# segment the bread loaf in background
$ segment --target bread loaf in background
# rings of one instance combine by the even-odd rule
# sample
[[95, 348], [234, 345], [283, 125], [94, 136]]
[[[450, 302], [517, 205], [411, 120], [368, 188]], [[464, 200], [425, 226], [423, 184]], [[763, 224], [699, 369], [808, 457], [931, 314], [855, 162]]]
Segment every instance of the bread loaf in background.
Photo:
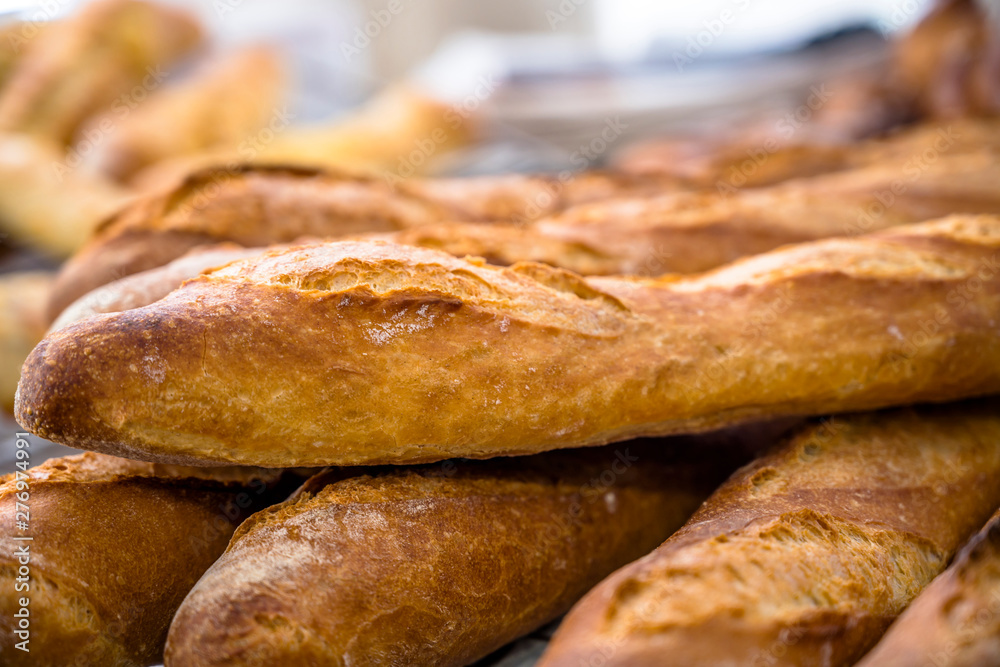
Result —
[[764, 418], [850, 411], [1000, 393], [1000, 273], [994, 268], [1000, 252], [1000, 217], [957, 217], [858, 237], [791, 246], [695, 277], [652, 280], [580, 277], [535, 263], [499, 268], [429, 250], [374, 243], [327, 243], [267, 253], [197, 277], [150, 306], [86, 319], [49, 334], [25, 362], [15, 412], [20, 423], [35, 434], [72, 446], [163, 462], [294, 466], [414, 463], [457, 457], [484, 458], [598, 444], [641, 436], [702, 431]]
[[[641, 141], [628, 147], [612, 158], [612, 167], [627, 173], [641, 175], [658, 174], [674, 178], [692, 188], [717, 189], [765, 187], [790, 180], [864, 167], [879, 163], [903, 165], [908, 161], [919, 162], [923, 155], [931, 162], [938, 153], [957, 154], [1000, 149], [1000, 124], [995, 118], [983, 117], [952, 118], [898, 127], [885, 137], [857, 142], [845, 135], [831, 136], [813, 123], [809, 127], [821, 131], [817, 134], [795, 135], [791, 138], [774, 134], [773, 116], [765, 125], [739, 125], [727, 134], [716, 127], [710, 135], [693, 138], [689, 135]], [[885, 90], [877, 84], [866, 91], [859, 90], [856, 81], [835, 81], [831, 86], [839, 99], [867, 107], [861, 126], [867, 126], [871, 107], [870, 93]], [[848, 116], [857, 118], [851, 109], [846, 111]]]
[[1000, 661], [1000, 512], [997, 512], [957, 555], [949, 568], [935, 579], [910, 605], [871, 652], [859, 663], [859, 667], [988, 667]]
[[34, 347], [44, 336], [46, 331], [44, 309], [54, 278], [54, 273], [42, 271], [10, 272], [0, 275], [0, 313], [4, 314], [0, 320], [0, 405], [7, 413], [13, 410], [15, 392], [23, 363]]
[[[299, 124], [293, 115], [281, 110], [268, 125], [275, 135], [267, 141], [255, 141], [249, 146], [216, 149], [160, 162], [136, 174], [129, 182], [143, 190], [172, 187], [194, 172], [223, 165], [232, 172], [241, 165], [278, 166], [294, 165], [304, 168], [345, 170], [353, 174], [376, 174], [391, 184], [431, 170], [441, 157], [472, 142], [477, 134], [477, 118], [445, 101], [429, 96], [421, 89], [402, 83], [388, 85], [361, 106], [348, 112], [315, 122]], [[411, 154], [418, 142], [432, 140], [436, 143], [434, 154], [417, 164], [402, 158]]]
[[60, 275], [49, 306], [50, 322], [75, 299], [108, 282], [163, 265], [200, 245], [230, 242], [249, 247], [291, 242], [304, 236], [323, 238], [351, 237], [359, 234], [393, 232], [445, 221], [498, 222], [530, 219], [572, 205], [615, 195], [661, 193], [664, 179], [620, 176], [590, 172], [563, 183], [558, 177], [510, 175], [506, 176], [432, 180], [412, 179], [394, 184], [383, 179], [314, 168], [234, 165], [230, 168], [207, 168], [187, 176], [180, 184], [139, 200], [105, 222], [83, 249], [67, 262]]
[[0, 92], [10, 76], [15, 70], [24, 53], [24, 44], [29, 40], [37, 37], [40, 32], [45, 30], [52, 22], [39, 23], [39, 22], [11, 21], [0, 25]]
[[72, 254], [85, 244], [101, 221], [132, 200], [133, 193], [100, 176], [69, 167], [63, 154], [53, 144], [22, 134], [0, 133], [0, 230], [19, 243], [32, 247], [51, 257], [62, 258]]
[[149, 99], [124, 116], [119, 109], [110, 109], [86, 121], [77, 134], [81, 142], [94, 133], [103, 137], [85, 156], [85, 166], [124, 183], [139, 170], [166, 159], [221, 148], [246, 151], [250, 140], [278, 114], [282, 113], [285, 73], [278, 54], [267, 47], [253, 47], [238, 50], [209, 59], [200, 69], [185, 79], [168, 83], [150, 95]]
[[[196, 246], [222, 242], [261, 246], [292, 241], [300, 237], [343, 238], [365, 233], [392, 233], [455, 253], [469, 249], [502, 263], [539, 260], [580, 273], [646, 275], [699, 272], [786, 244], [837, 236], [855, 236], [885, 228], [953, 214], [1000, 214], [1000, 200], [994, 184], [1000, 179], [1000, 163], [991, 149], [951, 153], [946, 146], [940, 151], [906, 160], [894, 157], [852, 170], [757, 189], [734, 187], [709, 191], [685, 191], [668, 178], [585, 173], [569, 179], [517, 176], [405, 181], [394, 186], [382, 180], [290, 169], [252, 169], [201, 172], [179, 187], [135, 204], [111, 219], [62, 271], [49, 308], [50, 320], [85, 292], [123, 276], [160, 266]], [[448, 222], [501, 222], [517, 226], [478, 231], [467, 227], [426, 228]]]
[[1000, 402], [990, 399], [969, 403], [839, 417], [804, 428], [778, 449], [734, 474], [681, 529], [651, 554], [617, 571], [586, 595], [565, 618], [539, 666], [556, 667], [601, 664], [611, 667], [758, 665], [835, 667], [851, 665], [870, 648], [889, 624], [947, 564], [953, 553], [1000, 503]]
[[0, 93], [0, 131], [25, 133], [63, 145], [69, 144], [81, 123], [90, 116], [115, 103], [128, 105], [137, 87], [145, 94], [159, 86], [177, 61], [191, 53], [201, 40], [201, 29], [187, 13], [166, 5], [138, 0], [99, 0], [89, 3], [78, 12], [53, 24], [23, 45], [24, 52]]
[[761, 446], [739, 432], [696, 444], [691, 437], [656, 443], [633, 441], [612, 447], [479, 462], [461, 460], [426, 466], [366, 469], [333, 469], [310, 479], [289, 501], [255, 515], [241, 526], [227, 551], [200, 580], [180, 607], [171, 627], [166, 652], [167, 666], [278, 665], [465, 666], [560, 615], [597, 580], [619, 565], [655, 547], [689, 516], [717, 483], [745, 457], [749, 445]]
[[[253, 512], [285, 498], [296, 483], [287, 472], [235, 468], [218, 469], [163, 466], [88, 453], [49, 460], [24, 472], [18, 471], [0, 479], [0, 517], [6, 536], [0, 547], [0, 663], [12, 666], [150, 665], [160, 661], [170, 619], [190, 588], [223, 551], [239, 523]], [[29, 599], [30, 629], [29, 653], [14, 647], [26, 637], [16, 635], [21, 598]], [[15, 446], [27, 453], [30, 461], [31, 440], [19, 437]], [[28, 568], [27, 589], [19, 585], [20, 567]], [[17, 530], [16, 520], [25, 520], [28, 530]], [[31, 536], [31, 541], [16, 541], [17, 536]]]

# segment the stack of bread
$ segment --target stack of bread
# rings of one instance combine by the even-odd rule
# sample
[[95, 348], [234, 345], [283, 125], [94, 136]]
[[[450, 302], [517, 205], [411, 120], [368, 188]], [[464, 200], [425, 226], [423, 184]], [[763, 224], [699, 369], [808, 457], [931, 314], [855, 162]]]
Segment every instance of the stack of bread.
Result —
[[[972, 116], [959, 120], [928, 119], [883, 138], [830, 146], [778, 148], [767, 183], [715, 189], [732, 164], [721, 158], [696, 182], [664, 170], [388, 181], [315, 164], [208, 166], [129, 197], [65, 264], [43, 300], [45, 334], [22, 367], [13, 412], [26, 432], [88, 452], [49, 461], [0, 479], [0, 663], [12, 665], [469, 665], [567, 613], [539, 662], [546, 667], [678, 665], [1000, 665], [1000, 532], [1000, 122]], [[151, 159], [137, 150], [105, 164], [122, 174]], [[25, 433], [16, 446], [30, 453], [34, 439]], [[30, 635], [16, 613], [30, 610]]]

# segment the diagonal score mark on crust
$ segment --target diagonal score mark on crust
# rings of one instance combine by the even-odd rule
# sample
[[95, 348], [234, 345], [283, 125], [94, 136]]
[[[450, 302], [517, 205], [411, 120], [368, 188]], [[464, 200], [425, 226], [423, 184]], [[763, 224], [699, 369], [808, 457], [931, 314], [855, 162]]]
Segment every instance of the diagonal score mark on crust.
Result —
[[403, 294], [421, 294], [459, 301], [462, 305], [478, 307], [501, 316], [596, 336], [619, 335], [635, 315], [618, 299], [593, 287], [575, 274], [541, 264], [521, 263], [509, 268], [494, 267], [477, 258], [454, 258], [433, 250], [400, 246], [382, 242], [336, 242], [305, 245], [294, 249], [266, 253], [260, 256], [232, 263], [194, 280], [219, 281], [286, 287], [299, 291], [317, 291], [337, 294], [364, 291], [378, 295]]

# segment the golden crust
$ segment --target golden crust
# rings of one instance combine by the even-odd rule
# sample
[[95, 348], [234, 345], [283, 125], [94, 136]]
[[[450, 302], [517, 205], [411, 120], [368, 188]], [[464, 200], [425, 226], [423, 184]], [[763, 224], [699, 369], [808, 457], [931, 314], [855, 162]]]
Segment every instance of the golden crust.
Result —
[[957, 555], [949, 568], [932, 582], [906, 610], [872, 651], [859, 663], [859, 667], [923, 667], [929, 663], [939, 667], [984, 667], [994, 663], [1000, 652], [1000, 512], [997, 512]]
[[[334, 238], [406, 230], [446, 221], [494, 222], [533, 218], [573, 205], [617, 194], [646, 194], [662, 191], [664, 180], [620, 177], [611, 174], [589, 173], [564, 183], [556, 177], [510, 176], [431, 181], [409, 180], [395, 186], [381, 179], [310, 168], [235, 165], [231, 168], [208, 168], [188, 176], [180, 185], [137, 202], [106, 221], [91, 242], [67, 263], [59, 277], [49, 308], [50, 322], [74, 300], [97, 287], [127, 275], [161, 266], [199, 245], [230, 242], [246, 246], [264, 246], [290, 242], [302, 237]], [[574, 258], [575, 246], [556, 239], [549, 240], [512, 229], [503, 238], [490, 242], [480, 233], [478, 244], [488, 244], [487, 252], [515, 260], [532, 258], [511, 256], [516, 251], [541, 245], [542, 259], [559, 259], [563, 247]], [[588, 268], [586, 263], [570, 268]]]
[[[995, 185], [1000, 176], [1000, 167], [992, 152], [985, 150], [976, 153], [916, 155], [907, 160], [888, 159], [875, 165], [756, 190], [727, 187], [715, 192], [684, 192], [666, 180], [586, 173], [564, 182], [557, 177], [519, 176], [402, 182], [396, 190], [381, 180], [305, 170], [248, 168], [231, 172], [206, 171], [191, 177], [185, 185], [131, 206], [106, 224], [102, 231], [62, 270], [49, 309], [51, 319], [80, 295], [113, 279], [159, 266], [197, 245], [224, 241], [261, 246], [290, 242], [302, 236], [339, 239], [365, 233], [391, 233], [389, 240], [437, 248], [457, 254], [471, 252], [504, 264], [538, 260], [585, 274], [652, 275], [699, 272], [786, 244], [842, 235], [850, 236], [954, 213], [1000, 213], [1000, 202]], [[447, 222], [513, 222], [520, 224], [484, 229]]]
[[411, 463], [461, 456], [479, 458], [598, 444], [640, 436], [702, 431], [751, 419], [860, 410], [925, 401], [945, 401], [1000, 391], [1000, 343], [996, 323], [1000, 307], [1000, 217], [951, 218], [847, 240], [838, 239], [785, 248], [698, 276], [649, 280], [581, 277], [535, 263], [499, 268], [429, 250], [375, 243], [324, 243], [265, 253], [188, 281], [169, 296], [147, 307], [89, 318], [52, 333], [35, 348], [25, 365], [15, 409], [18, 420], [32, 432], [69, 445], [148, 460], [179, 463], [213, 462], [281, 467], [324, 464]]
[[608, 667], [662, 665], [666, 655], [674, 665], [852, 665], [878, 638], [892, 620], [944, 568], [957, 547], [1000, 504], [1000, 416], [995, 399], [958, 405], [851, 416], [807, 427], [775, 451], [734, 474], [681, 529], [654, 552], [613, 574], [589, 593], [568, 615], [540, 664], [549, 667], [584, 664], [596, 656]]
[[[25, 473], [9, 475], [0, 480], [0, 516], [7, 526], [14, 526], [18, 484], [26, 481], [30, 489], [30, 542], [5, 541], [0, 547], [0, 579], [5, 584], [0, 595], [0, 643], [5, 665], [149, 664], [160, 660], [169, 622], [188, 590], [225, 548], [230, 537], [242, 518], [273, 501], [281, 474], [275, 470], [184, 468], [123, 460], [92, 453], [49, 460]], [[30, 654], [15, 650], [14, 614], [24, 596], [30, 597], [31, 629]], [[19, 562], [16, 549], [28, 544], [30, 553], [30, 591], [16, 592], [15, 585]]]
[[[739, 464], [724, 447], [708, 453], [688, 443], [631, 443], [618, 447], [483, 462], [455, 461], [441, 465], [353, 471], [332, 470], [311, 479], [289, 501], [252, 516], [239, 529], [227, 551], [189, 594], [172, 623], [166, 653], [166, 665], [303, 665], [314, 664], [462, 666], [472, 662], [561, 614], [596, 581], [632, 556], [647, 552], [679, 526], [724, 474]], [[689, 454], [679, 462], [666, 464], [662, 453], [673, 445]]]
[[244, 248], [235, 244], [220, 244], [208, 246], [199, 246], [187, 254], [161, 267], [130, 275], [97, 288], [78, 299], [65, 309], [51, 325], [50, 330], [57, 330], [71, 323], [95, 314], [117, 312], [148, 305], [164, 297], [188, 279], [236, 260], [254, 256], [263, 252], [263, 248]]

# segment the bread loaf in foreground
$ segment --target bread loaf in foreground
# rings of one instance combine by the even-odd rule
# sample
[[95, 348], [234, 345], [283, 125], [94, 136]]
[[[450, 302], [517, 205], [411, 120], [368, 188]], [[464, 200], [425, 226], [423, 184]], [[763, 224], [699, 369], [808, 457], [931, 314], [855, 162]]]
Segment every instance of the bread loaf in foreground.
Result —
[[73, 301], [96, 287], [128, 275], [161, 266], [200, 245], [230, 242], [249, 247], [291, 242], [303, 236], [329, 238], [396, 231], [444, 221], [497, 222], [532, 219], [568, 206], [610, 196], [662, 192], [664, 180], [587, 172], [564, 183], [557, 177], [535, 176], [506, 176], [432, 180], [411, 179], [395, 185], [375, 177], [352, 175], [314, 168], [235, 165], [231, 168], [208, 168], [188, 176], [180, 185], [143, 199], [108, 219], [87, 245], [62, 268], [49, 308], [50, 322]]
[[246, 248], [233, 244], [220, 244], [209, 246], [200, 246], [181, 257], [163, 266], [127, 276], [102, 286], [79, 298], [63, 311], [51, 325], [50, 330], [57, 330], [86, 317], [96, 314], [119, 312], [148, 305], [166, 296], [188, 279], [235, 260], [256, 256], [266, 251], [262, 248]]
[[594, 584], [617, 566], [652, 549], [683, 523], [725, 475], [741, 463], [741, 448], [712, 441], [699, 448], [679, 437], [678, 442], [631, 442], [612, 447], [479, 462], [462, 460], [427, 466], [355, 470], [333, 469], [312, 478], [289, 501], [255, 515], [241, 526], [227, 551], [189, 593], [170, 627], [165, 664], [189, 667], [289, 665], [463, 666], [557, 617]]
[[988, 667], [1000, 661], [1000, 511], [989, 522], [958, 554], [950, 567], [930, 584], [890, 628], [887, 634], [858, 665], [865, 667]]
[[[39, 466], [0, 478], [0, 520], [9, 532], [0, 545], [0, 660], [5, 665], [69, 667], [92, 665], [149, 665], [160, 661], [170, 619], [190, 588], [225, 548], [238, 524], [253, 512], [284, 498], [289, 491], [287, 475], [274, 470], [182, 468], [124, 460], [92, 453], [47, 460]], [[27, 637], [17, 635], [22, 598], [29, 600], [29, 653], [14, 647]], [[30, 453], [30, 440], [18, 439], [18, 448]], [[17, 530], [15, 520], [24, 520], [29, 526], [26, 531]], [[33, 537], [31, 541], [16, 541], [17, 536]]]
[[543, 667], [590, 665], [648, 667], [663, 665], [839, 667], [853, 664], [876, 641], [889, 624], [947, 564], [952, 554], [1000, 503], [1000, 402], [991, 399], [972, 403], [849, 416], [807, 426], [784, 445], [734, 474], [681, 529], [651, 554], [617, 571], [586, 595], [565, 618], [539, 665]]
[[958, 217], [859, 237], [792, 246], [695, 277], [654, 280], [580, 277], [535, 263], [502, 269], [428, 250], [375, 243], [320, 243], [249, 258], [194, 279], [155, 304], [115, 314], [93, 316], [47, 335], [23, 366], [15, 415], [30, 432], [71, 446], [163, 462], [233, 463], [279, 467], [424, 462], [456, 457], [484, 458], [598, 444], [641, 436], [702, 431], [764, 418], [850, 411], [1000, 392], [1000, 271], [1000, 217]]
[[[454, 223], [441, 223], [394, 232], [358, 236], [358, 240], [380, 240], [399, 244], [431, 248], [457, 256], [480, 256], [490, 263], [503, 266], [525, 260], [538, 261], [552, 265], [568, 267], [583, 275], [619, 273], [626, 268], [615, 258], [584, 246], [547, 239], [521, 227], [501, 224], [485, 225]], [[231, 243], [198, 246], [183, 256], [162, 266], [133, 274], [98, 287], [79, 298], [62, 311], [49, 328], [55, 330], [94, 314], [118, 312], [148, 305], [164, 297], [187, 280], [231, 262], [287, 247], [283, 245], [264, 248], [247, 248]]]

